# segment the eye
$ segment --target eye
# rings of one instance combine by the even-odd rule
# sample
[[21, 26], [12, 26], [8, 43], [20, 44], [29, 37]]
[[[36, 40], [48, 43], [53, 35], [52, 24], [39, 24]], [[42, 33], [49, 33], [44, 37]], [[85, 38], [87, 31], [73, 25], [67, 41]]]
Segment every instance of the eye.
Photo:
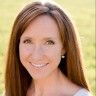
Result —
[[54, 45], [56, 43], [54, 41], [50, 40], [49, 40], [45, 43], [48, 45]]
[[32, 43], [31, 42], [31, 40], [29, 39], [25, 39], [23, 42], [23, 43], [28, 44]]

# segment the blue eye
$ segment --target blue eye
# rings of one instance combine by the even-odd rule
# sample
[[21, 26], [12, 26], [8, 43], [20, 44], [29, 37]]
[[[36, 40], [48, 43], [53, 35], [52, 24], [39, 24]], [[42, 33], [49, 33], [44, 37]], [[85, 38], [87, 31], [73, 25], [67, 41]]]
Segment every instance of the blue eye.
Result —
[[50, 40], [49, 40], [45, 43], [48, 45], [54, 45], [56, 43], [54, 41]]
[[28, 44], [32, 43], [31, 42], [31, 40], [29, 39], [27, 39], [23, 41], [23, 43]]

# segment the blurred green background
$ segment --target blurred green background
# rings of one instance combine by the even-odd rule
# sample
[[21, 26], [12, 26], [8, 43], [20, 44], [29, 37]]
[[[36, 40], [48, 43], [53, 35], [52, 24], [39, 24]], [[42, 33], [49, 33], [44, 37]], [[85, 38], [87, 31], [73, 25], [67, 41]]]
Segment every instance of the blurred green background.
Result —
[[[96, 95], [96, 86], [95, 67], [96, 69], [95, 60], [95, 44], [96, 46], [95, 37], [95, 2], [96, 4], [95, 0], [53, 0], [55, 1], [67, 10], [69, 11], [72, 17], [76, 24], [78, 31], [79, 32], [82, 46], [82, 48], [84, 55], [85, 64], [86, 72], [89, 81], [90, 87], [91, 85], [92, 92], [94, 96]], [[29, 0], [0, 0], [0, 96], [1, 96], [2, 92], [3, 94], [4, 88], [4, 81], [5, 65], [7, 64], [5, 64], [7, 52], [8, 44], [9, 39], [12, 27], [12, 26], [17, 15], [24, 5], [25, 5], [29, 2], [32, 2]]]

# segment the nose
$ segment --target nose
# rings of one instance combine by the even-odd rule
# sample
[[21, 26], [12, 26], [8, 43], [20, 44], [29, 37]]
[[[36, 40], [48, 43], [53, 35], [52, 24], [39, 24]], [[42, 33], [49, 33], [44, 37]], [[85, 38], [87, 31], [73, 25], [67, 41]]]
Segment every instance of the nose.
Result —
[[38, 46], [34, 47], [34, 48], [31, 54], [32, 57], [31, 57], [33, 61], [38, 61], [43, 60], [44, 54], [43, 48], [41, 46]]

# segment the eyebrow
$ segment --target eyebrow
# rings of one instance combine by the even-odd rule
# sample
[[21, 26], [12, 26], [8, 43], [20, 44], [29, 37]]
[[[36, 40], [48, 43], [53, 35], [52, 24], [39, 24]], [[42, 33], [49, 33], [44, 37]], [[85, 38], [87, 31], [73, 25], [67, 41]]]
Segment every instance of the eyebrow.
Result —
[[[56, 39], [55, 37], [44, 37], [43, 40], [45, 40]], [[34, 39], [28, 36], [26, 36], [22, 38], [30, 39]], [[38, 38], [38, 37], [37, 36], [37, 38]]]
[[55, 39], [57, 38], [51, 37], [46, 37], [42, 39], [45, 40]]

